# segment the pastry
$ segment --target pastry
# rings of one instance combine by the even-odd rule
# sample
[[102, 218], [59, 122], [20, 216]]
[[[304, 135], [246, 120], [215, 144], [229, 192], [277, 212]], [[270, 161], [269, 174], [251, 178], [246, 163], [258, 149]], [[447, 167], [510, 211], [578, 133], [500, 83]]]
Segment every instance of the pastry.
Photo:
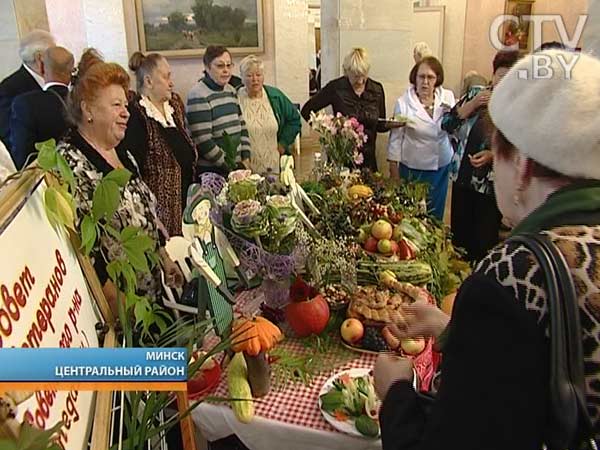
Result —
[[407, 283], [396, 282], [391, 286], [392, 290], [385, 289], [381, 290], [375, 286], [359, 287], [354, 294], [347, 312], [348, 317], [356, 318], [362, 321], [373, 321], [383, 323], [395, 323], [400, 324], [405, 322], [402, 310], [402, 305], [420, 301], [427, 302], [428, 300], [425, 293], [422, 289]]

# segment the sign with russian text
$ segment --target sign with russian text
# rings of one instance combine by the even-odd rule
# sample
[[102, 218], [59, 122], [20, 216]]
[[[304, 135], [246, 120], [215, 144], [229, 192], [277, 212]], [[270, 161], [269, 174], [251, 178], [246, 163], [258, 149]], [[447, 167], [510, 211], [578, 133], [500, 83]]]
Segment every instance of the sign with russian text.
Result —
[[63, 383], [77, 383], [79, 390], [121, 390], [123, 383], [138, 384], [135, 390], [186, 390], [187, 370], [187, 350], [183, 348], [73, 348], [69, 349], [51, 348], [11, 348], [0, 351], [0, 367], [4, 368], [0, 373], [0, 386], [4, 386], [8, 390], [14, 390], [15, 386], [20, 388], [30, 383], [46, 383], [61, 391]]
[[[59, 349], [99, 347], [95, 328], [98, 319], [94, 306], [94, 301], [89, 291], [75, 252], [66, 233], [53, 227], [47, 218], [43, 203], [44, 182], [38, 182], [35, 187], [0, 226], [0, 248], [2, 256], [0, 260], [0, 352], [13, 347], [29, 348], [53, 347]], [[18, 405], [17, 418], [21, 421], [25, 420], [41, 429], [48, 429], [63, 420], [63, 425], [58, 437], [58, 444], [65, 449], [82, 449], [86, 447], [91, 422], [94, 392], [62, 391], [38, 384], [38, 391], [28, 400]], [[3, 362], [2, 371], [16, 364]]]

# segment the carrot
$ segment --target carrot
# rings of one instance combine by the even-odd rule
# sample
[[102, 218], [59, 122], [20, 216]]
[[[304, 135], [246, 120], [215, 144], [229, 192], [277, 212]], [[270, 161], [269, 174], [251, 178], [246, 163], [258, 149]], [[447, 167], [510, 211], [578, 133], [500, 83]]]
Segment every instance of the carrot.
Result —
[[344, 374], [340, 376], [339, 379], [344, 385], [348, 384], [350, 382], [351, 378], [349, 374]]
[[340, 410], [335, 410], [334, 412], [334, 416], [336, 419], [336, 420], [344, 422], [348, 420], [348, 415], [342, 411]]

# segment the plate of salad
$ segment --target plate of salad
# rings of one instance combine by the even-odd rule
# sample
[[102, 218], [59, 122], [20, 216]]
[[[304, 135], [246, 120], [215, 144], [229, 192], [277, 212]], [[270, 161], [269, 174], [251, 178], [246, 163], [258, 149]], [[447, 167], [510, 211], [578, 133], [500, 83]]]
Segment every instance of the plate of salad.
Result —
[[375, 391], [371, 369], [364, 368], [346, 370], [334, 375], [325, 382], [319, 394], [319, 407], [326, 421], [338, 430], [351, 435], [374, 439], [379, 437], [380, 431], [378, 416], [381, 403]]

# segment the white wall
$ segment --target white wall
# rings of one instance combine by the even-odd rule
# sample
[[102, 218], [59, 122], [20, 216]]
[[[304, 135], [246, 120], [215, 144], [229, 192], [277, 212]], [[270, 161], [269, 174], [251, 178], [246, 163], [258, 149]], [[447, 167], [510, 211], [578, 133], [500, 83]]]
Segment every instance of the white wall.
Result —
[[13, 0], [0, 0], [0, 61], [3, 61], [0, 65], [0, 79], [2, 79], [17, 69], [21, 63], [18, 55], [19, 39], [16, 14], [14, 8]]
[[[457, 96], [460, 94], [460, 90], [462, 83], [465, 36], [465, 30], [467, 6], [467, 0], [439, 0], [435, 3], [446, 7], [444, 42], [443, 57], [443, 63], [445, 74], [445, 80], [444, 87], [453, 90]], [[480, 38], [487, 39], [487, 35]], [[476, 0], [479, 1], [483, 3], [483, 0]]]

